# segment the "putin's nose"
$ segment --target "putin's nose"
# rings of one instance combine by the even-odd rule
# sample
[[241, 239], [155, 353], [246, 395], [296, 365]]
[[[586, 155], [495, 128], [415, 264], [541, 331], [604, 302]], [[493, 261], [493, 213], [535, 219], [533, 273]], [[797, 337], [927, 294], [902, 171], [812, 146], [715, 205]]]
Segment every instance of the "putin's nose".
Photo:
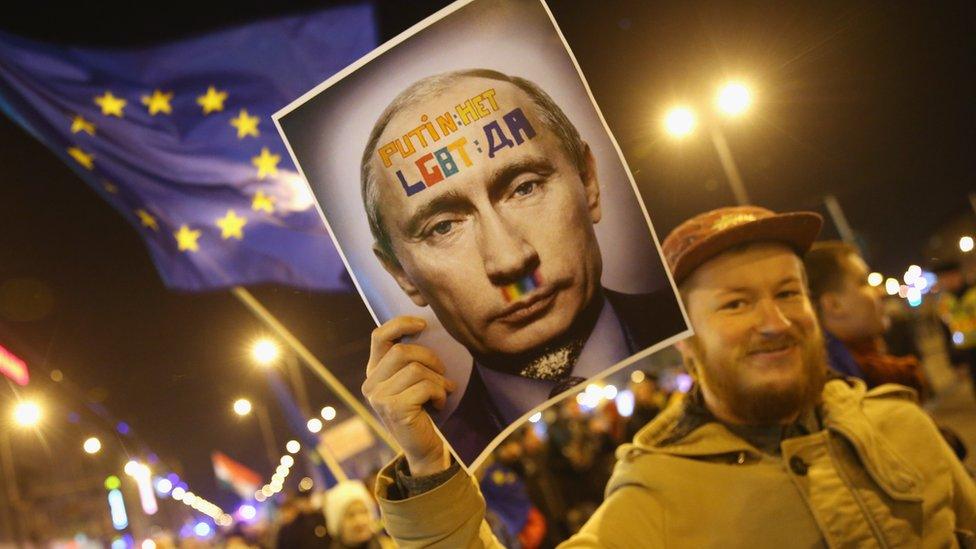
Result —
[[538, 267], [539, 259], [536, 250], [524, 239], [516, 228], [509, 222], [494, 212], [481, 217], [479, 236], [479, 246], [488, 278], [495, 285], [502, 285], [507, 284], [532, 272]]

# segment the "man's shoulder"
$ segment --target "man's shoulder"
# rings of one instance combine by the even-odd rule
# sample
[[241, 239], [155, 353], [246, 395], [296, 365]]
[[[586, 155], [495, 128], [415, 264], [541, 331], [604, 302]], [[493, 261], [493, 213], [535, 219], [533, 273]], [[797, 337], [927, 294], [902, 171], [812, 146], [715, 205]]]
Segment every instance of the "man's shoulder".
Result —
[[622, 326], [635, 347], [644, 348], [687, 329], [676, 297], [669, 286], [649, 293], [641, 294], [628, 294], [604, 288], [604, 295], [613, 308]]

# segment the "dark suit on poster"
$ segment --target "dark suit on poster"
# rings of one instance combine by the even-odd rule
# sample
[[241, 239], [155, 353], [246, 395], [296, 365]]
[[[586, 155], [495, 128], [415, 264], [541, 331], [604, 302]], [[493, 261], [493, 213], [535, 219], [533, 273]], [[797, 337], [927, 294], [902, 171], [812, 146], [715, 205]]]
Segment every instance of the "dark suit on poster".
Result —
[[[605, 305], [612, 307], [626, 340], [627, 354], [632, 355], [684, 330], [685, 324], [674, 294], [668, 287], [649, 294], [630, 295], [604, 289]], [[473, 364], [471, 374], [459, 404], [440, 428], [464, 462], [471, 463], [491, 441], [508, 425], [501, 410], [492, 398], [493, 394], [507, 389], [493, 385], [490, 391], [477, 366]], [[613, 364], [602, 364], [600, 370], [607, 368]], [[513, 381], [519, 377], [512, 375]]]

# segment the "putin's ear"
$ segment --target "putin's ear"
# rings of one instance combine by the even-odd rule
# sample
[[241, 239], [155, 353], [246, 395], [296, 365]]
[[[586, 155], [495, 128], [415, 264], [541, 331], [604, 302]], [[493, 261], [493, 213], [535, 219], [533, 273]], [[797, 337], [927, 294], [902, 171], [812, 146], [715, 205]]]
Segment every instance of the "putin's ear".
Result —
[[585, 191], [588, 209], [590, 213], [591, 221], [595, 224], [599, 222], [602, 217], [602, 212], [600, 202], [600, 192], [599, 181], [596, 169], [596, 163], [590, 147], [586, 142], [582, 142], [583, 148], [583, 165], [580, 171], [580, 175]]
[[423, 308], [429, 304], [420, 293], [418, 289], [407, 275], [397, 259], [385, 251], [378, 243], [373, 243], [373, 250], [374, 254], [383, 266], [386, 271], [392, 276], [403, 291], [411, 300], [416, 305]]

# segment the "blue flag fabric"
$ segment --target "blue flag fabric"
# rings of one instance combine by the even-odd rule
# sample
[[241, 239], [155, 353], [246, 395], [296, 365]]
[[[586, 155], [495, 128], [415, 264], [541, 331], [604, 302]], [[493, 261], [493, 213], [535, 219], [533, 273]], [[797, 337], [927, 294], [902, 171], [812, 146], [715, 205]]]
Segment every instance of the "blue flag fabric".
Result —
[[149, 48], [134, 50], [98, 50], [48, 45], [0, 33], [0, 108], [70, 165], [93, 188], [139, 230], [166, 285], [173, 289], [197, 291], [268, 282], [328, 291], [351, 289], [341, 260], [318, 213], [314, 201], [292, 163], [269, 115], [375, 47], [377, 37], [372, 4], [353, 4], [299, 16], [285, 17]]

